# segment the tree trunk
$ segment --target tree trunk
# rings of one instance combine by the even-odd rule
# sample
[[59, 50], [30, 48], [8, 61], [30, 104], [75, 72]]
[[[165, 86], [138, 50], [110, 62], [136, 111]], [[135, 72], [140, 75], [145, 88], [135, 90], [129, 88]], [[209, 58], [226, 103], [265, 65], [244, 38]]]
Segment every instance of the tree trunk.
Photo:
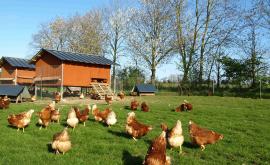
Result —
[[221, 88], [220, 87], [220, 70], [221, 66], [220, 68], [220, 63], [218, 60], [217, 65], [217, 89]]
[[151, 70], [151, 84], [154, 85], [155, 85], [155, 84], [156, 74], [155, 76], [156, 72], [156, 70], [157, 69], [153, 68]]
[[182, 80], [183, 85], [184, 84], [188, 82], [188, 75], [189, 69], [185, 68], [184, 71], [183, 77]]
[[214, 58], [211, 63], [210, 69], [207, 77], [208, 84], [208, 88], [210, 88], [211, 82], [211, 75], [213, 68], [214, 62]]
[[199, 66], [199, 82], [201, 86], [203, 82], [203, 70], [204, 60], [205, 44], [206, 44], [205, 42], [205, 38], [207, 34], [209, 21], [210, 21], [210, 13], [211, 15], [210, 10], [211, 0], [208, 0], [207, 3], [207, 11], [206, 16], [205, 27], [202, 38], [201, 43], [200, 55]]
[[112, 79], [111, 85], [112, 83], [111, 87], [112, 86], [114, 93], [115, 91], [115, 86], [116, 72], [116, 67], [114, 62], [113, 66], [112, 70], [113, 68]]

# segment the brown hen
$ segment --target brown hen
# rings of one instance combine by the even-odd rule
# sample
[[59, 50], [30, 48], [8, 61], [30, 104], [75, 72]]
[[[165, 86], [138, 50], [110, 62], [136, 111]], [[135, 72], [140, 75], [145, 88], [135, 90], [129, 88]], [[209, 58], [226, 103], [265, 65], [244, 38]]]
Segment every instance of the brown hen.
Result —
[[223, 135], [207, 129], [206, 128], [202, 128], [200, 127], [196, 124], [191, 121], [189, 121], [189, 132], [192, 144], [197, 145], [201, 147], [202, 151], [205, 149], [205, 145], [208, 144], [213, 144], [217, 142], [219, 140], [223, 139]]
[[83, 123], [85, 127], [85, 122], [87, 121], [89, 117], [89, 113], [91, 109], [90, 106], [88, 106], [82, 111], [81, 111], [76, 107], [74, 107], [74, 109], [76, 113], [76, 115], [80, 122], [84, 122]]
[[128, 116], [126, 122], [126, 132], [130, 135], [131, 135], [134, 140], [137, 141], [136, 137], [137, 138], [139, 138], [145, 135], [151, 130], [152, 130], [152, 127], [141, 123], [137, 121], [135, 117], [135, 113], [134, 112], [130, 112], [129, 114], [128, 112]]
[[163, 130], [161, 134], [153, 140], [151, 146], [149, 148], [143, 164], [146, 165], [170, 165], [170, 157], [166, 156], [166, 143], [167, 145], [166, 138], [166, 131]]

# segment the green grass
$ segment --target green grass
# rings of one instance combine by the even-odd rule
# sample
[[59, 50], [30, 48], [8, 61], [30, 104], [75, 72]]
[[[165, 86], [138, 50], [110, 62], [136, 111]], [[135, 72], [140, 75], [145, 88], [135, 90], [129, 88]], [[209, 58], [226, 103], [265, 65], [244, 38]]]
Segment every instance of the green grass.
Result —
[[[116, 101], [113, 105], [113, 110], [117, 113], [118, 123], [110, 128], [105, 127], [103, 124], [95, 122], [92, 115], [84, 128], [81, 123], [73, 133], [70, 128], [69, 131], [72, 143], [72, 149], [64, 155], [56, 155], [51, 152], [49, 143], [52, 139], [53, 134], [60, 131], [64, 128], [67, 111], [70, 109], [70, 105], [61, 104], [62, 110], [61, 124], [54, 123], [50, 124], [47, 130], [43, 129], [39, 130], [37, 125], [37, 117], [34, 113], [32, 117], [31, 124], [25, 129], [25, 133], [17, 132], [15, 128], [9, 127], [6, 119], [9, 114], [25, 111], [32, 108], [39, 112], [43, 106], [32, 103], [12, 104], [9, 110], [0, 110], [0, 164], [94, 164], [110, 165], [119, 164], [141, 164], [147, 152], [151, 140], [161, 133], [160, 124], [165, 121], [171, 128], [179, 118], [182, 122], [183, 130], [185, 141], [183, 148], [184, 154], [179, 157], [176, 149], [171, 151], [167, 148], [167, 153], [172, 159], [172, 164], [178, 165], [179, 164], [270, 164], [270, 108], [270, 100], [261, 100], [226, 97], [190, 97], [166, 96], [140, 97], [149, 103], [152, 112], [145, 113], [138, 110], [136, 113], [138, 120], [153, 125], [154, 129], [147, 135], [136, 142], [126, 135], [125, 131], [125, 124], [126, 116], [129, 111], [123, 107], [130, 104], [129, 102], [121, 103]], [[203, 153], [199, 148], [195, 148], [190, 145], [190, 140], [188, 134], [188, 124], [189, 118], [200, 125], [224, 134], [224, 139], [213, 145], [208, 145]], [[177, 113], [172, 111], [173, 108], [185, 99], [189, 100], [193, 104], [194, 108], [192, 112]], [[101, 103], [98, 108], [102, 109], [107, 106]]]

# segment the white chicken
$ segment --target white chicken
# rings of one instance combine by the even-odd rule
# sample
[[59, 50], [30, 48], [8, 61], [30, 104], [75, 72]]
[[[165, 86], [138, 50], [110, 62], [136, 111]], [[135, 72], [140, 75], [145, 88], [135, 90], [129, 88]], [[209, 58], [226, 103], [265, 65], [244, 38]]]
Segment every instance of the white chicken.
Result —
[[82, 92], [79, 97], [80, 99], [84, 99], [84, 94]]
[[48, 106], [53, 110], [55, 110], [55, 101], [52, 101]]
[[73, 131], [77, 125], [78, 125], [79, 121], [77, 117], [76, 118], [76, 113], [74, 109], [72, 107], [68, 114], [67, 123], [69, 126], [73, 128]]
[[[179, 154], [183, 153], [182, 152], [182, 145], [184, 141], [184, 137], [182, 133], [182, 125], [180, 120], [177, 120], [177, 122], [174, 128], [173, 127], [171, 131], [168, 131], [167, 129], [168, 135], [168, 141], [169, 145], [173, 148], [179, 147]], [[164, 123], [163, 125], [165, 125], [166, 130], [167, 128], [167, 127]]]
[[116, 115], [114, 111], [111, 111], [108, 115], [106, 119], [106, 123], [110, 128], [110, 126], [115, 124], [117, 122]]

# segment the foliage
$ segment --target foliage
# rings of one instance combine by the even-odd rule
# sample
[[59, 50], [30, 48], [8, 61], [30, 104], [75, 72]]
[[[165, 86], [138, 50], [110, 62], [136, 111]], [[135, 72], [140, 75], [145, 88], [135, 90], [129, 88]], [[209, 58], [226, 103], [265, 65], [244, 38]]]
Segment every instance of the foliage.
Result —
[[31, 45], [34, 49], [38, 49], [43, 48], [59, 50], [64, 51], [68, 51], [81, 53], [85, 53], [98, 55], [103, 52], [103, 47], [104, 38], [102, 26], [102, 19], [101, 15], [99, 11], [91, 11], [83, 15], [75, 15], [71, 17], [65, 19], [65, 18], [58, 17], [50, 22], [41, 24], [40, 30], [34, 35], [32, 40]]
[[124, 68], [118, 72], [118, 78], [121, 83], [122, 86], [120, 87], [122, 90], [124, 89], [128, 91], [129, 91], [137, 84], [144, 83], [145, 79], [145, 76], [142, 70], [138, 68], [129, 66], [129, 67]]
[[248, 73], [248, 66], [247, 66], [245, 61], [236, 59], [233, 59], [229, 57], [223, 57], [221, 61], [222, 61], [224, 72], [225, 70], [225, 74], [224, 74], [228, 79], [230, 81], [241, 86], [241, 82], [242, 84], [246, 79]]

